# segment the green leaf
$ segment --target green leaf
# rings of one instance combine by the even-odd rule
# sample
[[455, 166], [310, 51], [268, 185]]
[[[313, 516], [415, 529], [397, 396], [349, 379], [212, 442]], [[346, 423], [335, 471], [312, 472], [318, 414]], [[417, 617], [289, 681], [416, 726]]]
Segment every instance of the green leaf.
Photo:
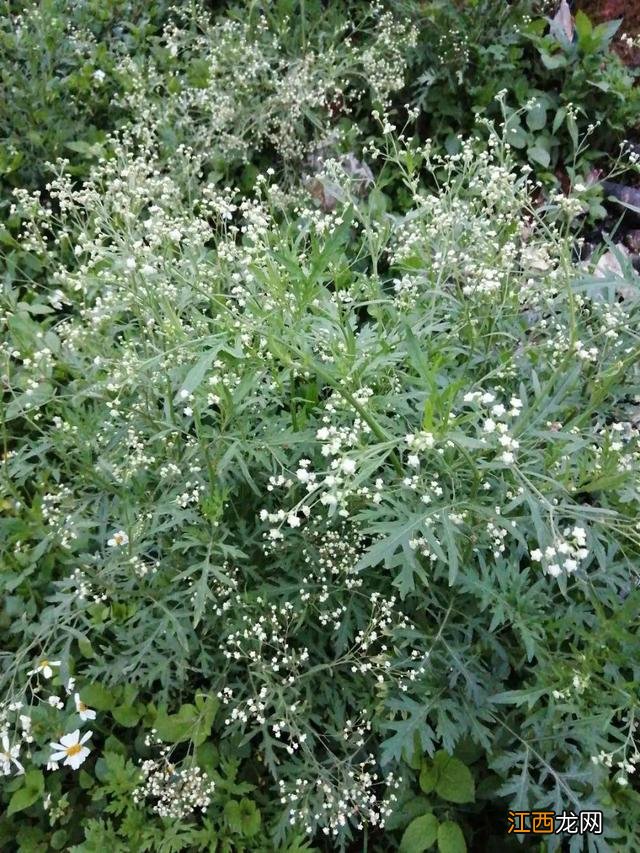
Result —
[[574, 18], [574, 26], [577, 33], [579, 42], [581, 42], [590, 37], [593, 31], [593, 27], [589, 18], [582, 10], [578, 10]]
[[239, 801], [231, 800], [226, 803], [224, 811], [226, 820], [232, 832], [248, 837], [255, 835], [260, 830], [261, 820], [261, 815], [254, 802], [245, 798]]
[[438, 829], [437, 837], [439, 853], [466, 853], [467, 848], [464, 836], [460, 827], [456, 822], [448, 821], [441, 824]]
[[133, 727], [139, 722], [140, 714], [135, 709], [135, 708], [129, 705], [122, 705], [113, 709], [112, 713], [115, 720], [121, 725], [128, 728]]
[[[188, 372], [184, 380], [181, 385], [181, 389], [190, 393], [194, 391], [201, 383], [219, 351], [219, 346], [204, 353], [197, 362]], [[180, 398], [176, 397], [177, 401]]]
[[420, 788], [425, 793], [431, 793], [435, 788], [438, 778], [436, 770], [432, 763], [424, 763], [421, 769], [419, 779]]
[[6, 812], [8, 816], [25, 809], [34, 804], [42, 795], [44, 791], [44, 777], [42, 772], [37, 769], [31, 769], [24, 775], [24, 785], [13, 794], [9, 802], [8, 807]]
[[558, 131], [565, 119], [567, 113], [565, 107], [560, 107], [557, 111], [553, 123], [552, 128], [552, 132], [554, 135]]
[[451, 756], [445, 750], [439, 750], [433, 758], [433, 769], [436, 775], [435, 790], [438, 795], [449, 802], [462, 803], [472, 802], [475, 798], [475, 784], [472, 774], [463, 762], [456, 758]]
[[156, 719], [154, 727], [156, 728], [158, 737], [165, 742], [176, 743], [190, 739], [196, 723], [198, 715], [197, 708], [193, 705], [188, 703], [181, 706], [179, 710], [176, 714], [171, 715], [164, 713], [159, 713]]
[[50, 842], [50, 846], [55, 850], [63, 850], [67, 841], [67, 833], [65, 829], [57, 829], [51, 836]]
[[195, 704], [183, 704], [176, 714], [170, 715], [161, 711], [156, 718], [155, 727], [161, 740], [171, 743], [175, 743], [190, 740], [197, 746], [201, 744], [209, 737], [211, 729], [219, 704], [215, 697], [199, 694], [195, 700]]
[[111, 709], [115, 697], [112, 692], [108, 690], [98, 683], [94, 683], [83, 687], [80, 692], [80, 699], [90, 708], [100, 711], [106, 711]]
[[541, 50], [540, 55], [542, 61], [546, 68], [553, 70], [566, 66], [568, 62], [567, 56], [562, 53], [549, 54], [548, 52]]
[[527, 125], [531, 131], [539, 131], [545, 127], [547, 118], [547, 112], [543, 105], [538, 100], [528, 112], [526, 118]]
[[422, 853], [422, 851], [428, 850], [436, 841], [438, 834], [438, 821], [434, 814], [428, 814], [416, 818], [409, 824], [402, 837], [400, 845], [400, 853]]
[[548, 151], [539, 144], [531, 145], [527, 150], [528, 157], [546, 168], [550, 165], [550, 155]]

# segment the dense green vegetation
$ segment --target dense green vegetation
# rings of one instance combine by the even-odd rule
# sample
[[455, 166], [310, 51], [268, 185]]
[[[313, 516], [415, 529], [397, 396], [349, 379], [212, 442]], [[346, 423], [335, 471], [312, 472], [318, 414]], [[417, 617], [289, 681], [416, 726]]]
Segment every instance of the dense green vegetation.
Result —
[[[637, 851], [640, 842], [638, 781], [640, 509], [640, 289], [632, 258], [616, 244], [617, 218], [635, 211], [606, 199], [601, 177], [634, 182], [639, 169], [634, 140], [640, 97], [635, 75], [610, 47], [618, 29], [534, 0], [347, 2], [146, 3], [139, 0], [3, 3], [0, 122], [1, 363], [0, 574], [0, 849], [10, 851], [377, 851]], [[507, 832], [508, 810], [603, 811], [603, 834], [515, 835]], [[584, 234], [604, 230], [604, 244], [585, 259]]]

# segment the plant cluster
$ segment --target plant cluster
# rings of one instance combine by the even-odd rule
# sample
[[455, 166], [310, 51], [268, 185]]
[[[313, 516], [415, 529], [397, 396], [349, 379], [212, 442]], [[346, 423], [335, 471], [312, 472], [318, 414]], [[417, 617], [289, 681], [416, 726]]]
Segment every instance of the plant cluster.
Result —
[[[337, 4], [278, 2], [212, 15], [172, 8], [143, 51], [106, 47], [117, 56], [105, 132], [83, 151], [56, 147], [43, 184], [18, 163], [8, 211], [7, 258], [0, 312], [1, 437], [0, 651], [0, 846], [6, 850], [221, 851], [422, 850], [512, 849], [506, 830], [507, 809], [603, 810], [605, 834], [589, 838], [592, 851], [638, 849], [638, 588], [640, 557], [640, 288], [632, 267], [604, 278], [575, 261], [575, 222], [590, 204], [586, 186], [539, 198], [538, 161], [522, 165], [506, 94], [490, 101], [502, 123], [482, 120], [478, 139], [459, 136], [454, 151], [423, 135], [424, 117], [407, 96], [409, 52], [421, 42], [417, 10]], [[556, 836], [527, 849], [561, 849]]]

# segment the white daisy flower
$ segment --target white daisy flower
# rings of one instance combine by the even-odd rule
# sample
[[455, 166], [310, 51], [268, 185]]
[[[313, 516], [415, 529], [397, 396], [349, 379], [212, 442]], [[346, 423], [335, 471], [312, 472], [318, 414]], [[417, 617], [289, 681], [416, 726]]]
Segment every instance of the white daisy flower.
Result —
[[63, 764], [72, 767], [75, 771], [84, 762], [90, 753], [90, 749], [83, 745], [92, 735], [92, 730], [87, 731], [80, 739], [80, 730], [76, 729], [74, 732], [65, 735], [60, 739], [60, 743], [51, 743], [50, 748], [55, 751], [50, 755], [50, 762], [56, 762], [63, 761]]
[[108, 546], [113, 547], [118, 547], [127, 545], [129, 541], [129, 537], [125, 531], [120, 530], [115, 532], [111, 538], [107, 542]]
[[80, 717], [82, 721], [91, 720], [95, 720], [96, 716], [96, 711], [89, 708], [85, 703], [81, 701], [79, 693], [75, 693], [74, 699], [75, 703], [76, 710]]
[[8, 735], [3, 732], [2, 739], [2, 750], [0, 750], [0, 772], [6, 776], [10, 774], [12, 763], [16, 768], [18, 774], [24, 774], [24, 768], [18, 759], [20, 748], [20, 744], [10, 745]]

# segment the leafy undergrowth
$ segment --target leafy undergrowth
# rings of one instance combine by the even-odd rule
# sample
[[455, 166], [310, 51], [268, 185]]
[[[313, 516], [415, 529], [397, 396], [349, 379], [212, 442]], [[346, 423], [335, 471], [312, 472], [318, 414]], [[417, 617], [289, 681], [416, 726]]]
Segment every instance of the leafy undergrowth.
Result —
[[[344, 24], [303, 36], [326, 41], [316, 61], [300, 62], [274, 21], [220, 18], [195, 34], [172, 23], [146, 64], [127, 55], [122, 61], [129, 85], [117, 102], [121, 126], [85, 148], [85, 181], [65, 158], [52, 164], [45, 188], [16, 187], [5, 237], [11, 261], [3, 289], [2, 534], [1, 768], [5, 776], [0, 841], [6, 850], [220, 851], [385, 850], [512, 850], [507, 810], [603, 811], [604, 833], [588, 837], [593, 851], [638, 849], [637, 733], [640, 416], [640, 287], [630, 262], [606, 277], [575, 263], [575, 219], [589, 210], [589, 188], [546, 195], [511, 146], [513, 117], [499, 97], [506, 124], [481, 123], [481, 134], [450, 151], [414, 133], [419, 109], [395, 106], [418, 33], [408, 21], [377, 8], [364, 11], [357, 34], [340, 49]], [[528, 837], [526, 850], [582, 849], [585, 836]], [[347, 122], [371, 105], [371, 117]]]

